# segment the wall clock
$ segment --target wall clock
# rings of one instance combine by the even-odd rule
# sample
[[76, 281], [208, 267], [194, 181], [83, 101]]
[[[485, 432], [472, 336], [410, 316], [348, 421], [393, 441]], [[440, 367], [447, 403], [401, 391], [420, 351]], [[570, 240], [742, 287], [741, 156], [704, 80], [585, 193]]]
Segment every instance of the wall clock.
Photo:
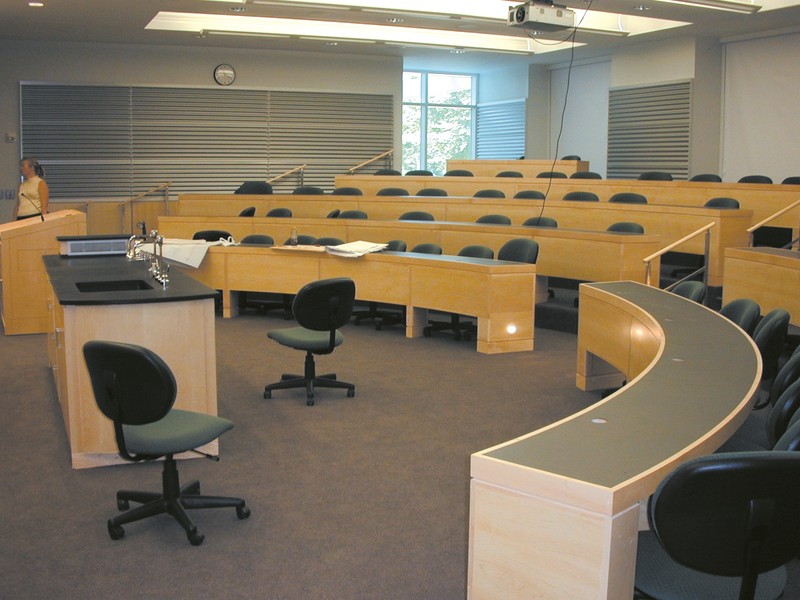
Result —
[[214, 79], [217, 84], [225, 86], [231, 85], [235, 79], [235, 70], [230, 64], [221, 64], [214, 68]]

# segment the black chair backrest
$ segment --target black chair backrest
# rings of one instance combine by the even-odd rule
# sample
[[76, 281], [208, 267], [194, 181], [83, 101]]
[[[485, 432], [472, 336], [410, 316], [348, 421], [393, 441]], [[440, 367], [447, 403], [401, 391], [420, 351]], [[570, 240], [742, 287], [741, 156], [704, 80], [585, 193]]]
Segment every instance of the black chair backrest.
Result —
[[349, 321], [353, 308], [355, 296], [355, 284], [352, 279], [344, 277], [314, 281], [307, 284], [298, 291], [293, 301], [292, 310], [295, 318], [300, 326], [316, 331], [329, 331], [333, 333]]
[[541, 217], [531, 217], [525, 220], [522, 224], [524, 226], [542, 227], [546, 227], [557, 228], [558, 224], [556, 219], [549, 217], [543, 216]]
[[453, 176], [472, 177], [473, 175], [472, 171], [461, 169], [452, 169], [454, 170], [449, 170], [444, 173], [444, 176]]
[[364, 194], [359, 188], [353, 187], [337, 187], [332, 191], [332, 195], [353, 195], [360, 196]]
[[243, 217], [251, 217], [255, 216], [256, 208], [255, 206], [251, 206], [244, 209], [240, 212], [238, 216]]
[[[800, 407], [800, 381], [795, 378], [794, 382], [790, 382], [779, 396], [770, 410], [767, 420], [767, 437], [771, 449], [787, 430], [792, 419]], [[793, 369], [797, 367], [794, 364]]]
[[539, 246], [537, 242], [529, 238], [515, 238], [505, 242], [498, 252], [497, 256], [498, 260], [528, 263], [535, 264], [538, 258]]
[[716, 174], [703, 173], [705, 174], [698, 174], [691, 177], [689, 181], [694, 182], [722, 182], [722, 178]]
[[494, 189], [482, 189], [477, 191], [473, 195], [473, 197], [480, 198], [504, 198], [506, 197], [504, 192], [500, 190]]
[[287, 218], [292, 217], [293, 214], [290, 208], [276, 207], [268, 211], [265, 216], [268, 217], [274, 217]]
[[741, 207], [737, 199], [726, 197], [716, 197], [708, 200], [704, 205], [705, 207], [714, 208], [733, 209], [737, 209]]
[[595, 193], [587, 191], [572, 191], [565, 194], [562, 199], [566, 201], [596, 202], [599, 202], [599, 196]]
[[374, 175], [387, 176], [395, 176], [402, 175], [400, 171], [390, 168], [381, 168], [374, 172]]
[[663, 480], [650, 500], [648, 515], [651, 528], [668, 554], [679, 563], [695, 570], [715, 575], [742, 578], [743, 597], [752, 597], [758, 574], [781, 566], [795, 556], [800, 548], [800, 457], [796, 452], [764, 451], [759, 452], [725, 453], [696, 458], [683, 463]]
[[778, 368], [778, 361], [783, 349], [790, 319], [789, 313], [783, 309], [773, 309], [763, 317], [754, 330], [753, 339], [762, 356], [762, 379], [769, 380], [776, 375]]
[[399, 220], [405, 220], [428, 221], [434, 221], [434, 216], [430, 213], [423, 211], [410, 211], [404, 213], [400, 215]]
[[274, 240], [271, 236], [264, 234], [249, 234], [241, 239], [239, 243], [244, 244], [270, 245], [274, 245]]
[[617, 233], [636, 234], [644, 234], [644, 228], [640, 224], [632, 222], [617, 222], [609, 226], [606, 231], [611, 232]]
[[409, 191], [403, 188], [395, 187], [387, 187], [379, 190], [376, 194], [378, 196], [409, 196]]
[[743, 329], [748, 335], [752, 335], [761, 315], [761, 309], [759, 304], [753, 300], [748, 298], [741, 298], [729, 302], [721, 307], [720, 313]]
[[268, 182], [262, 181], [246, 181], [237, 188], [234, 193], [237, 194], [273, 194], [273, 187]]
[[511, 220], [508, 216], [500, 214], [487, 214], [479, 217], [476, 221], [476, 223], [487, 224], [509, 225], [513, 224]]
[[226, 231], [222, 230], [202, 230], [194, 233], [192, 239], [195, 240], [204, 240], [210, 242], [217, 242], [221, 239], [227, 239], [232, 237], [230, 233]]
[[786, 362], [781, 367], [775, 377], [770, 392], [770, 400], [772, 405], [783, 394], [790, 385], [800, 378], [800, 346], [798, 346]]
[[789, 176], [782, 180], [781, 184], [794, 185], [800, 185], [800, 176]]
[[341, 210], [339, 209], [332, 209], [326, 216], [326, 218], [332, 219], [333, 218], [337, 218], [341, 214]]
[[537, 190], [521, 190], [514, 195], [514, 199], [544, 199], [546, 195], [542, 192]]
[[706, 295], [707, 287], [702, 281], [682, 281], [671, 289], [672, 293], [696, 302], [702, 303]]
[[363, 211], [354, 209], [352, 210], [346, 210], [341, 212], [338, 216], [338, 218], [347, 219], [368, 219], [368, 214]]
[[578, 155], [566, 155], [561, 158], [561, 160], [568, 161], [580, 161], [581, 157]]
[[299, 186], [293, 190], [292, 194], [297, 195], [324, 195], [325, 191], [321, 188], [316, 186]]
[[416, 196], [429, 197], [444, 197], [448, 196], [448, 192], [446, 190], [439, 188], [423, 188], [416, 193]]
[[640, 174], [638, 178], [639, 180], [658, 181], [671, 181], [674, 179], [670, 173], [659, 171], [648, 171]]
[[407, 176], [431, 176], [434, 174], [430, 171], [425, 169], [411, 169], [404, 174]]
[[342, 239], [334, 237], [321, 237], [316, 239], [316, 244], [322, 246], [335, 246], [343, 244], [344, 242]]
[[[297, 237], [297, 244], [302, 245], [315, 245], [317, 242], [317, 237], [305, 234], [299, 234]], [[291, 238], [288, 238], [283, 245], [289, 245], [291, 242]]]
[[570, 179], [602, 179], [602, 176], [598, 173], [591, 171], [581, 171], [570, 174]]
[[755, 184], [772, 184], [773, 182], [771, 178], [767, 176], [761, 175], [748, 175], [741, 177], [738, 181], [738, 183]]
[[494, 258], [494, 251], [489, 247], [482, 245], [467, 245], [459, 251], [458, 256], [475, 258], [492, 259]]
[[630, 192], [621, 192], [613, 195], [609, 198], [609, 202], [614, 203], [643, 204], [647, 204], [647, 198], [641, 194]]
[[123, 425], [142, 425], [159, 421], [169, 413], [176, 399], [177, 384], [172, 372], [163, 359], [149, 349], [136, 345], [107, 341], [94, 340], [86, 343], [82, 348], [96, 402], [100, 411], [114, 423], [115, 435], [120, 455], [129, 460], [136, 460], [149, 457], [138, 457], [130, 455], [125, 445]]
[[411, 249], [411, 253], [412, 252], [427, 254], [441, 255], [443, 252], [442, 248], [438, 244], [432, 243], [422, 243], [418, 244]]
[[565, 179], [569, 177], [565, 173], [556, 171], [544, 171], [537, 174], [536, 178], [543, 178], [554, 179], [558, 178], [560, 179], [562, 178]]
[[525, 176], [521, 172], [517, 171], [509, 170], [504, 170], [496, 174], [496, 177], [517, 178], [522, 178]]
[[407, 243], [402, 240], [390, 240], [387, 244], [386, 250], [390, 251], [405, 252], [407, 248]]

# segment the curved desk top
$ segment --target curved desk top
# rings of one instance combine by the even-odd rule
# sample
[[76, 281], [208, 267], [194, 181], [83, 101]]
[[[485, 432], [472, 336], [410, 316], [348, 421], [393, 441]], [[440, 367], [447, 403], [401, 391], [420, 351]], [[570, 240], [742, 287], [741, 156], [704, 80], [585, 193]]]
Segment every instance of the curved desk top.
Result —
[[[594, 368], [600, 369], [603, 383], [612, 364], [629, 384], [589, 408], [542, 429], [471, 456], [470, 597], [622, 598], [631, 596], [639, 502], [651, 494], [665, 475], [686, 459], [715, 451], [745, 420], [761, 376], [761, 358], [753, 342], [741, 329], [711, 310], [673, 294], [629, 281], [581, 285], [578, 351], [579, 378], [591, 383]], [[519, 572], [518, 554], [530, 552], [524, 573]]]

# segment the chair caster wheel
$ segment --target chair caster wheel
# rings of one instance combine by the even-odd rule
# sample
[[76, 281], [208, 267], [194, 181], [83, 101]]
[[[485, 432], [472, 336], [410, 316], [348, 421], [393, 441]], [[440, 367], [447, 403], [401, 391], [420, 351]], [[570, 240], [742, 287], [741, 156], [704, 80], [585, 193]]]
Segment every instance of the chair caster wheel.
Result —
[[265, 389], [264, 393], [263, 395], [264, 399], [271, 399], [271, 390]]
[[112, 540], [119, 540], [124, 536], [125, 532], [123, 527], [121, 526], [114, 525], [110, 519], [107, 524], [109, 534]]
[[246, 506], [242, 506], [240, 507], [236, 507], [237, 518], [241, 520], [246, 519], [251, 515], [251, 510]]
[[312, 398], [308, 398], [306, 403], [308, 407], [309, 406], [313, 406], [314, 404], [314, 399]]
[[355, 390], [353, 389], [348, 389], [347, 392], [347, 397], [351, 397], [351, 398], [355, 396]]
[[205, 536], [197, 532], [197, 530], [194, 530], [187, 533], [187, 537], [190, 543], [194, 546], [198, 546], [202, 544], [205, 538]]
[[119, 511], [125, 511], [129, 509], [130, 507], [129, 501], [124, 499], [118, 499], [117, 502], [117, 506]]

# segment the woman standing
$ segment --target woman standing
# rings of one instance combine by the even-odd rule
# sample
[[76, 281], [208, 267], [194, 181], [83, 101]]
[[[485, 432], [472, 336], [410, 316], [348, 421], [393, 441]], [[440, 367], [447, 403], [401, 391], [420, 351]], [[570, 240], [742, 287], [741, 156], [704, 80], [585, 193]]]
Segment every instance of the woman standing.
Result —
[[33, 217], [40, 217], [44, 220], [43, 214], [47, 213], [49, 197], [49, 189], [44, 179], [44, 169], [34, 158], [23, 158], [20, 162], [20, 172], [24, 179], [20, 184], [17, 197], [17, 203], [14, 210], [14, 217], [18, 220]]

